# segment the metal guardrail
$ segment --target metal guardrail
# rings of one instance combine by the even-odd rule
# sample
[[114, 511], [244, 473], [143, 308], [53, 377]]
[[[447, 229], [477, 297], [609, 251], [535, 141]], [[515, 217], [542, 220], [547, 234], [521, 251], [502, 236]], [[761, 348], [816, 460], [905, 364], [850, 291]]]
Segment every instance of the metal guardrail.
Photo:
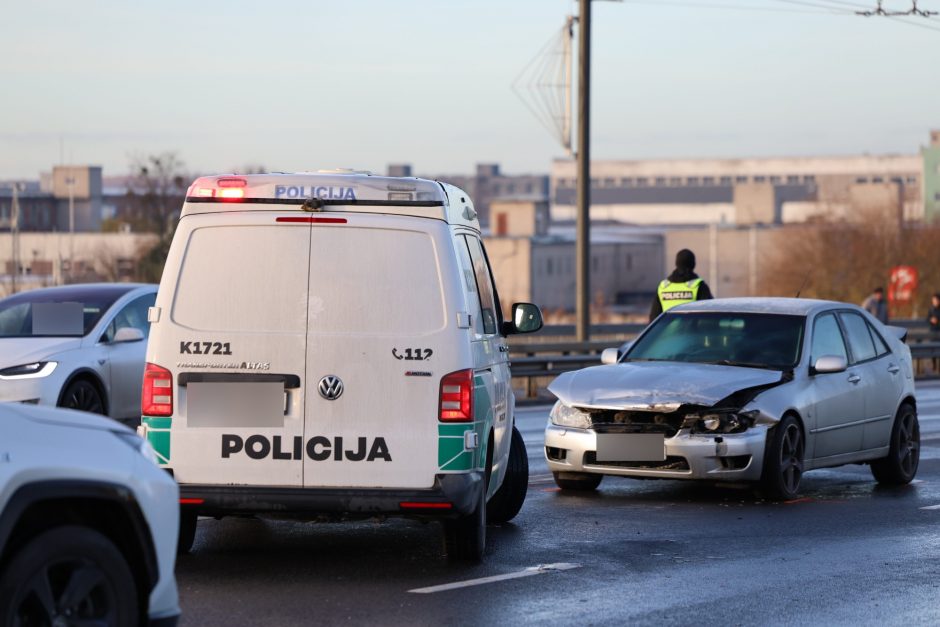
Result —
[[[560, 340], [567, 334], [574, 335], [574, 325], [559, 325], [547, 326], [534, 337], [513, 337], [509, 343], [513, 379], [525, 379], [526, 398], [537, 398], [540, 378], [554, 377], [562, 373], [600, 364], [600, 354], [605, 348], [618, 347], [637, 336], [647, 326], [642, 324], [593, 325], [591, 331], [593, 336], [606, 335], [610, 338], [581, 342]], [[919, 379], [930, 373], [936, 375], [933, 364], [940, 365], [940, 335], [930, 332], [925, 322], [918, 320], [895, 320], [890, 324], [908, 329], [907, 343], [910, 347], [916, 375]]]

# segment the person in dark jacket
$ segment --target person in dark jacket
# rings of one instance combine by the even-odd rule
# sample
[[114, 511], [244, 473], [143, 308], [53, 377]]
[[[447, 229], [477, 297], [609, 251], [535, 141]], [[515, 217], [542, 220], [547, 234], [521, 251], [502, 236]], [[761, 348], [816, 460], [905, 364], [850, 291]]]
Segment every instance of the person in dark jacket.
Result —
[[[934, 293], [931, 299], [931, 303], [927, 313], [927, 319], [932, 341], [937, 341], [940, 337], [940, 293]], [[940, 358], [932, 358], [932, 364], [934, 372], [940, 372]]]
[[664, 280], [658, 286], [657, 293], [652, 302], [649, 319], [651, 322], [663, 312], [675, 306], [682, 304], [699, 300], [705, 300], [713, 298], [709, 286], [694, 272], [696, 261], [694, 253], [687, 249], [682, 249], [677, 253], [675, 270]]

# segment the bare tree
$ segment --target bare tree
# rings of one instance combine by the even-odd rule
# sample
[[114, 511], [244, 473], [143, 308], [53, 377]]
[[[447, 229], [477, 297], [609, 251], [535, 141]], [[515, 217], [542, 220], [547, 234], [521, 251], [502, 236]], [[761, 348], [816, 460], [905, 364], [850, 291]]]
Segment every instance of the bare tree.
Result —
[[169, 231], [184, 199], [189, 179], [183, 172], [183, 163], [173, 151], [158, 154], [133, 158], [131, 165], [132, 176], [128, 190], [128, 207], [134, 221], [141, 222], [148, 227], [147, 230], [163, 235]]

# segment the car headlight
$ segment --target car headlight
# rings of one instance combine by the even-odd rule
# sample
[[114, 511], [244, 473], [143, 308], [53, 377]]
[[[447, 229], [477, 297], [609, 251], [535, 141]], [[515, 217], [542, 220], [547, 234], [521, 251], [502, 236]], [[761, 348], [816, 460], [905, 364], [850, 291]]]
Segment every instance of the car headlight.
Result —
[[759, 411], [754, 410], [744, 412], [724, 411], [704, 412], [700, 414], [688, 414], [682, 426], [690, 428], [692, 433], [703, 434], [727, 434], [743, 432], [755, 424]]
[[113, 434], [120, 440], [142, 455], [155, 465], [160, 465], [156, 453], [148, 441], [142, 438], [133, 432], [121, 431], [112, 431]]
[[58, 362], [50, 361], [41, 361], [10, 367], [0, 370], [0, 379], [18, 379], [41, 378], [48, 376], [55, 370]]
[[586, 429], [591, 428], [592, 424], [590, 414], [568, 406], [558, 400], [551, 411], [550, 418], [554, 425]]

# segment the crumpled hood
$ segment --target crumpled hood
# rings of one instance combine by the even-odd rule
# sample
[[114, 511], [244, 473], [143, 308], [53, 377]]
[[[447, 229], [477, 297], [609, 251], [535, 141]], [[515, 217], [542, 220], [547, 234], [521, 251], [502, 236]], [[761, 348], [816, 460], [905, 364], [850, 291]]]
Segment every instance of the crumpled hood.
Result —
[[547, 388], [563, 402], [570, 406], [615, 409], [650, 410], [665, 412], [673, 411], [683, 404], [710, 406], [740, 389], [779, 382], [783, 374], [777, 371], [731, 366], [669, 362], [627, 362], [616, 364], [596, 366], [561, 374]]
[[81, 345], [82, 337], [26, 337], [24, 338], [0, 338], [0, 369], [46, 360], [51, 355], [69, 350], [78, 349]]

